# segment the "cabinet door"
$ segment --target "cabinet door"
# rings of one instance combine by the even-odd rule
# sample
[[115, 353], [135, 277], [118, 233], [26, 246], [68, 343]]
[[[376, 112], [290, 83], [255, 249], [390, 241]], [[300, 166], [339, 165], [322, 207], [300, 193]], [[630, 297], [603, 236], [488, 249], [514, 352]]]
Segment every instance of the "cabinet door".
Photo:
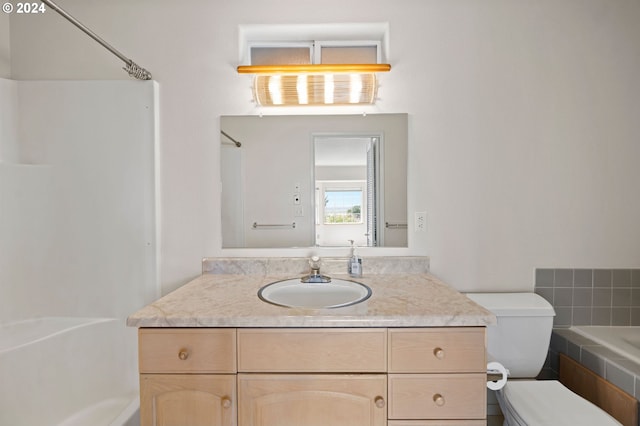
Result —
[[235, 375], [169, 375], [143, 374], [140, 379], [141, 407], [140, 411], [141, 421], [141, 426], [235, 426], [236, 412], [237, 405], [235, 401], [236, 389]]
[[241, 426], [385, 426], [387, 414], [386, 403], [386, 375], [291, 375], [239, 374], [238, 379], [239, 403], [238, 421]]

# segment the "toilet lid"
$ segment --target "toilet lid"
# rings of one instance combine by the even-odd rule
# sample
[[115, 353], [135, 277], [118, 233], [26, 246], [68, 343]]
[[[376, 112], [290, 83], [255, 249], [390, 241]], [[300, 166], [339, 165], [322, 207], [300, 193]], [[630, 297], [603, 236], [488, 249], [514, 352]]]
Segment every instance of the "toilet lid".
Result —
[[536, 381], [529, 380], [527, 381], [508, 381], [506, 386], [500, 391], [498, 395], [505, 418], [515, 425], [541, 426], [545, 425], [554, 426], [595, 426], [622, 425], [601, 409], [574, 393], [557, 381], [545, 380]]

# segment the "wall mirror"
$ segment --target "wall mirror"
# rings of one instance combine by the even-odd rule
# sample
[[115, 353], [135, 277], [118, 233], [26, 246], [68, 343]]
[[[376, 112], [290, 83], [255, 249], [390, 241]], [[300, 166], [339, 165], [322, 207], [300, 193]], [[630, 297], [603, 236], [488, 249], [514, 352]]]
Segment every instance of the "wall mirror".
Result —
[[407, 172], [408, 114], [369, 114], [365, 115], [225, 116], [220, 117], [221, 140], [222, 218], [222, 248], [340, 247], [349, 245], [349, 239], [359, 246], [380, 247], [407, 247]]

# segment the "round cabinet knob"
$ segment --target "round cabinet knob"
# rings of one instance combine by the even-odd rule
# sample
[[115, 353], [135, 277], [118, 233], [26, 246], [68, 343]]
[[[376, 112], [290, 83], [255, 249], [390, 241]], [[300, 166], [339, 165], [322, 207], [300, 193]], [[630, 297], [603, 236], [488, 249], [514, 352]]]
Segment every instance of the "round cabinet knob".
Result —
[[441, 360], [442, 359], [445, 357], [445, 353], [443, 349], [439, 347], [436, 347], [433, 351], [433, 353], [436, 358]]
[[445, 405], [445, 401], [444, 397], [440, 394], [436, 394], [433, 396], [433, 400], [436, 405], [441, 407]]
[[187, 349], [181, 349], [178, 354], [178, 357], [179, 359], [184, 361], [185, 360], [189, 357], [189, 353]]
[[227, 409], [231, 407], [232, 403], [231, 399], [228, 397], [223, 397], [221, 400], [221, 404], [224, 409]]
[[381, 396], [377, 396], [374, 400], [376, 407], [380, 408], [384, 408], [385, 404], [385, 401], [383, 397]]

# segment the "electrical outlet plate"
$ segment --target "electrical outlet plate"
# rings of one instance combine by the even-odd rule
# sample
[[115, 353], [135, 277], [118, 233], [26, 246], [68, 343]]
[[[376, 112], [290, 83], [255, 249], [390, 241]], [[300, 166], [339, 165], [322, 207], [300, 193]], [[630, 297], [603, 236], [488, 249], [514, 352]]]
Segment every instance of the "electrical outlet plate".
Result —
[[416, 232], [425, 232], [426, 230], [426, 212], [415, 212], [415, 222], [414, 224]]

